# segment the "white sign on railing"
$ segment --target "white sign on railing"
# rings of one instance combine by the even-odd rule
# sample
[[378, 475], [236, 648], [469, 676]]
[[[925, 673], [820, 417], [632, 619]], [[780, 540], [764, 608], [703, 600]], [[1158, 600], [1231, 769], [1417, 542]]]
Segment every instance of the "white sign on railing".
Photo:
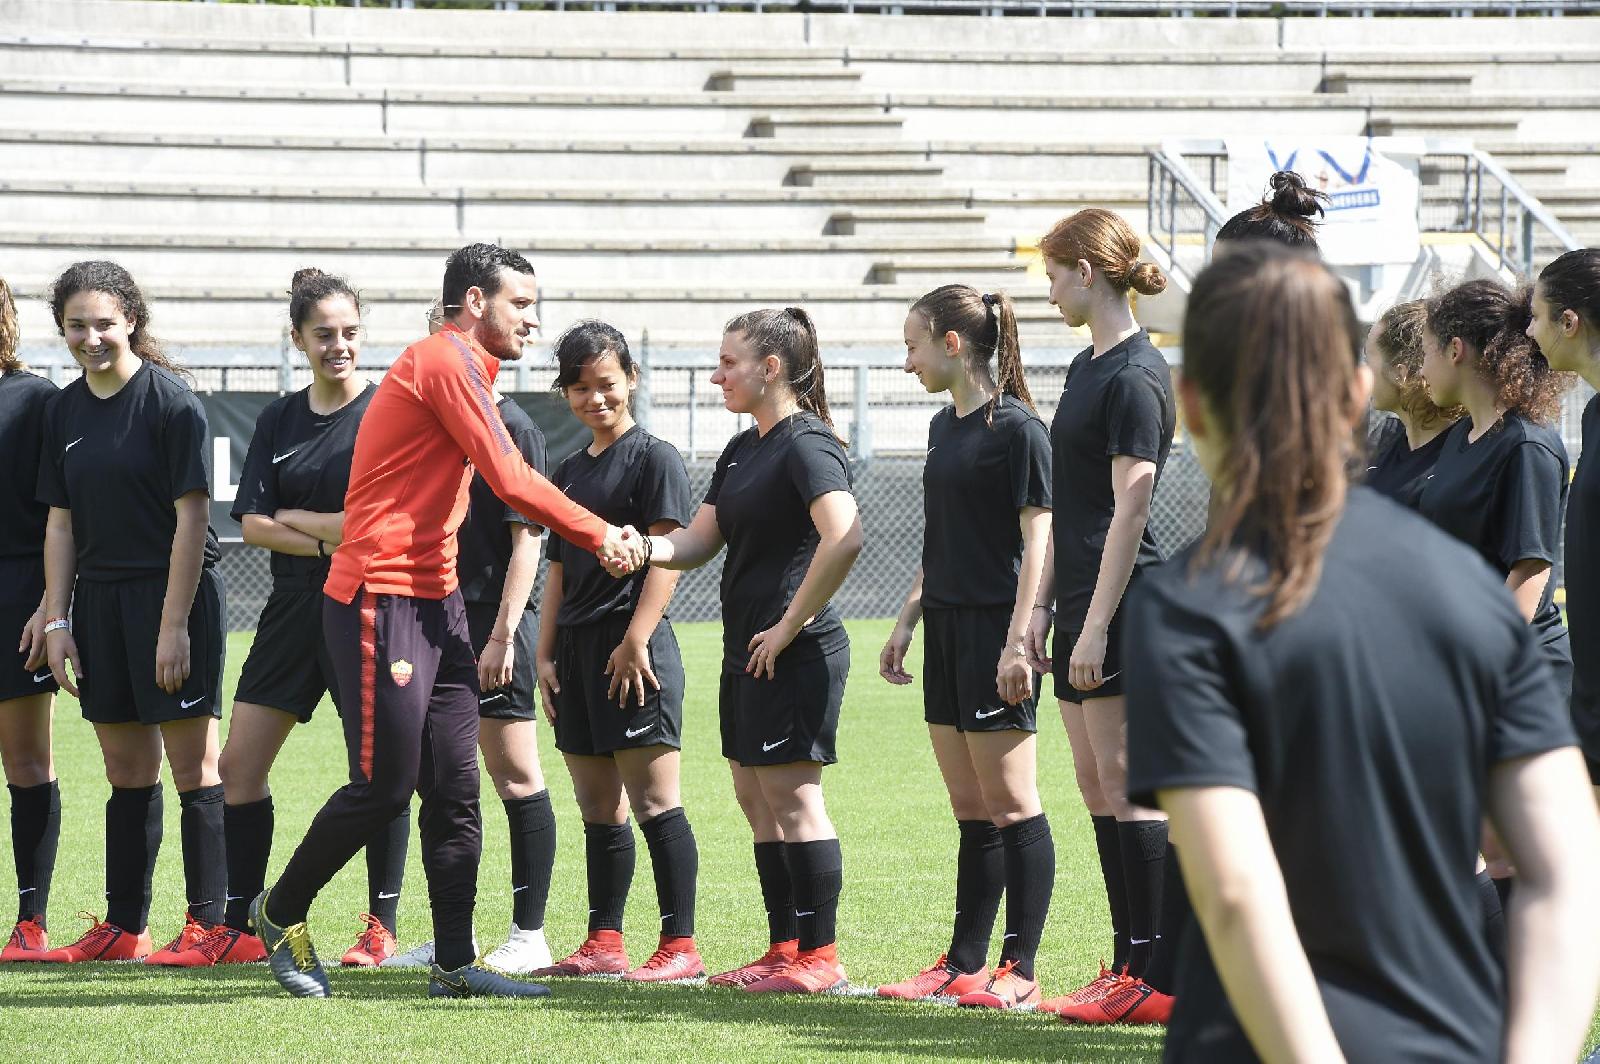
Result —
[[1311, 140], [1288, 137], [1280, 139], [1230, 138], [1226, 141], [1228, 156], [1228, 215], [1256, 206], [1269, 190], [1268, 182], [1274, 171], [1291, 170], [1301, 175], [1311, 187], [1329, 196], [1317, 238], [1325, 260], [1336, 265], [1366, 265], [1415, 262], [1421, 248], [1417, 215], [1419, 188], [1417, 159], [1423, 149], [1419, 140], [1416, 154], [1379, 153], [1368, 137], [1334, 137]]

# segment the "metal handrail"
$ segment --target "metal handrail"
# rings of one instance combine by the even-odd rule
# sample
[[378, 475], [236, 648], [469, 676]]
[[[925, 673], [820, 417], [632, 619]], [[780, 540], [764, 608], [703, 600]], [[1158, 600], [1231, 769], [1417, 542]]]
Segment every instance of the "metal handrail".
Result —
[[[1420, 140], [1423, 164], [1437, 173], [1459, 174], [1461, 195], [1442, 225], [1422, 225], [1425, 231], [1474, 233], [1497, 257], [1499, 267], [1527, 278], [1533, 274], [1541, 235], [1565, 250], [1575, 250], [1582, 245], [1534, 195], [1527, 191], [1500, 162], [1465, 138], [1399, 138], [1371, 137], [1373, 148], [1414, 154]], [[1182, 235], [1204, 235], [1204, 261], [1209, 261], [1216, 229], [1226, 220], [1226, 213], [1217, 197], [1219, 161], [1226, 161], [1226, 143], [1220, 139], [1169, 140], [1150, 152], [1149, 228], [1152, 240], [1168, 252], [1169, 261]], [[1205, 213], [1204, 226], [1176, 229], [1179, 188]], [[1190, 159], [1206, 159], [1210, 167], [1204, 179], [1190, 166]], [[1423, 222], [1424, 203], [1419, 199], [1419, 225]], [[1459, 159], [1459, 168], [1444, 162]]]
[[[1234, 16], [1368, 17], [1379, 14], [1461, 17], [1475, 15], [1550, 15], [1600, 12], [1600, 0], [939, 0], [938, 13], [985, 16], [1021, 15], [1091, 17], [1101, 14], [1153, 14], [1186, 17], [1198, 14]], [[878, 0], [626, 0], [554, 0], [555, 10], [615, 11], [621, 8], [701, 12], [729, 11], [887, 14], [900, 15], [927, 11], [929, 3], [882, 2]], [[418, 6], [417, 0], [333, 0], [337, 6], [410, 9]], [[425, 0], [425, 6], [436, 8], [465, 5], [469, 0]], [[519, 0], [495, 0], [496, 10], [520, 10]], [[552, 6], [549, 0], [542, 0], [540, 10]]]

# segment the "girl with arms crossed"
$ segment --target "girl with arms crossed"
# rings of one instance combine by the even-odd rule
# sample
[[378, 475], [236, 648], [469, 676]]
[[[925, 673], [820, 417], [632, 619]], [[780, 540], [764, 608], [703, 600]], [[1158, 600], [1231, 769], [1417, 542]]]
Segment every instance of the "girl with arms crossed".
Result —
[[[918, 620], [926, 620], [923, 689], [926, 723], [960, 832], [954, 935], [948, 952], [915, 977], [878, 989], [879, 996], [909, 999], [956, 997], [960, 1004], [1005, 1007], [1036, 1003], [1040, 994], [1033, 962], [1051, 898], [1055, 866], [1053, 842], [1037, 789], [1036, 699], [1023, 643], [1043, 565], [1050, 520], [1050, 448], [1048, 432], [1033, 409], [1024, 376], [1010, 297], [952, 284], [929, 293], [915, 303], [905, 321], [906, 366], [930, 393], [949, 392], [954, 404], [937, 412], [930, 425], [924, 480], [926, 516], [922, 562], [894, 631], [880, 654], [880, 672], [891, 684], [911, 683], [903, 664]], [[1000, 964], [991, 978], [985, 961], [1002, 891], [1009, 902]]]

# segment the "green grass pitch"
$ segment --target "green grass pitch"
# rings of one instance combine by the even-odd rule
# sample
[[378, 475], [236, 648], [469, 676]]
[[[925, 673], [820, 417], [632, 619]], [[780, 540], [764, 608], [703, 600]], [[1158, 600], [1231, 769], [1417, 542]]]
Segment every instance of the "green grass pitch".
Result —
[[[6, 1030], [0, 1060], [227, 1060], [675, 1061], [1056, 1060], [1123, 1062], [1159, 1060], [1159, 1029], [1072, 1029], [1040, 1014], [1001, 1014], [846, 997], [763, 999], [706, 988], [555, 981], [555, 996], [544, 1003], [431, 1002], [417, 973], [332, 970], [333, 999], [297, 1002], [284, 996], [261, 965], [183, 972], [114, 964], [52, 968], [7, 965], [0, 969], [0, 1011]], [[933, 959], [949, 941], [956, 832], [926, 739], [918, 687], [892, 688], [876, 675], [876, 657], [890, 622], [851, 622], [854, 663], [840, 734], [841, 763], [825, 773], [828, 804], [843, 841], [846, 877], [839, 924], [840, 954], [855, 984], [869, 986], [905, 976]], [[691, 682], [685, 715], [684, 795], [702, 853], [696, 938], [713, 971], [741, 963], [763, 948], [765, 924], [754, 882], [749, 836], [718, 752], [715, 698], [720, 632], [715, 624], [685, 624], [677, 628]], [[1038, 966], [1046, 994], [1063, 992], [1091, 978], [1109, 945], [1109, 926], [1088, 821], [1076, 793], [1065, 735], [1051, 712], [1042, 716], [1039, 780], [1056, 839], [1059, 875]], [[108, 790], [92, 731], [64, 694], [56, 707], [56, 757], [65, 814], [50, 915], [55, 944], [77, 937], [77, 910], [102, 913], [103, 806]], [[310, 725], [294, 731], [273, 775], [278, 831], [269, 878], [279, 870], [322, 801], [343, 781], [345, 757], [336, 717], [326, 702]], [[547, 920], [548, 939], [558, 955], [578, 945], [586, 922], [582, 835], [565, 768], [541, 725], [541, 758], [559, 822], [558, 855]], [[485, 949], [504, 937], [510, 906], [504, 814], [484, 775], [485, 844], [475, 926]], [[323, 957], [336, 959], [354, 937], [365, 900], [365, 866], [358, 855], [317, 900], [310, 923]], [[176, 933], [184, 906], [176, 800], [167, 781], [166, 836], [157, 872], [151, 930], [157, 946]], [[640, 961], [653, 949], [657, 919], [647, 851], [641, 837], [625, 932], [631, 956]], [[414, 839], [399, 923], [402, 949], [431, 934], [424, 882]], [[230, 636], [226, 693], [230, 696], [251, 635]]]

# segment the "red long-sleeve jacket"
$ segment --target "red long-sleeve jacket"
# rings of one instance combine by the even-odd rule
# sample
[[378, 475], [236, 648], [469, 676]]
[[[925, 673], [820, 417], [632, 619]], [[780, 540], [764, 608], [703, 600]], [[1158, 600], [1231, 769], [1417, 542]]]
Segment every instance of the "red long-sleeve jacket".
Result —
[[342, 542], [334, 555], [324, 591], [334, 599], [348, 604], [362, 586], [375, 593], [441, 600], [456, 589], [457, 532], [467, 512], [469, 481], [475, 466], [499, 496], [534, 521], [584, 549], [595, 550], [603, 543], [607, 523], [573, 502], [524, 462], [498, 412], [490, 389], [501, 365], [455, 325], [447, 325], [442, 331], [407, 348], [380, 383], [358, 430], [346, 500]]

